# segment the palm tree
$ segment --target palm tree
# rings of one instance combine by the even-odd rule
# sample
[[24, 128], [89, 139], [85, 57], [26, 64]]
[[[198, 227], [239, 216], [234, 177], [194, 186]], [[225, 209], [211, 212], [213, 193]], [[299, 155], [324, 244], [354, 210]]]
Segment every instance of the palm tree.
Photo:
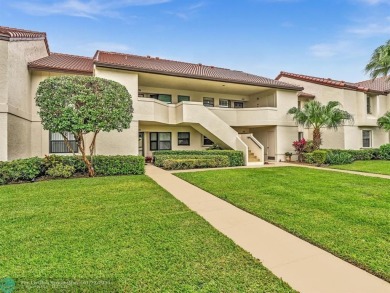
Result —
[[377, 121], [377, 126], [378, 124], [379, 128], [383, 128], [386, 131], [390, 131], [390, 112], [387, 112], [384, 116], [380, 117]]
[[324, 127], [337, 130], [344, 122], [353, 122], [353, 118], [351, 114], [346, 111], [337, 108], [342, 105], [337, 101], [331, 101], [324, 105], [317, 101], [311, 101], [306, 103], [302, 109], [299, 109], [296, 107], [291, 108], [288, 112], [288, 114], [293, 115], [293, 119], [300, 125], [307, 127], [313, 127], [313, 142], [315, 149], [319, 149], [322, 142], [320, 129]]
[[385, 44], [378, 47], [373, 53], [371, 57], [370, 62], [366, 65], [365, 70], [366, 73], [369, 73], [371, 78], [374, 79], [381, 76], [388, 76], [390, 72], [390, 40], [388, 40]]

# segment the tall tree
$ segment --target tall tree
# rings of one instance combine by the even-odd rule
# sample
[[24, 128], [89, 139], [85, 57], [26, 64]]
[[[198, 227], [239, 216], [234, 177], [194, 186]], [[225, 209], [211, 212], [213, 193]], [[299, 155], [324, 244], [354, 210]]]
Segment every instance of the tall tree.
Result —
[[389, 40], [383, 45], [382, 45], [375, 49], [368, 64], [367, 64], [365, 68], [365, 72], [369, 74], [372, 79], [383, 76], [388, 76], [390, 72], [390, 40]]
[[380, 117], [377, 121], [377, 126], [378, 124], [379, 128], [383, 128], [386, 131], [390, 131], [390, 112], [387, 112], [384, 116]]
[[324, 105], [317, 101], [308, 101], [301, 110], [296, 107], [289, 109], [288, 114], [293, 115], [293, 118], [298, 124], [308, 128], [313, 127], [313, 142], [315, 149], [318, 149], [322, 143], [321, 136], [321, 128], [333, 129], [337, 130], [339, 126], [343, 125], [346, 122], [353, 122], [353, 118], [351, 114], [346, 111], [340, 109], [341, 104], [337, 101], [331, 101]]
[[[78, 76], [62, 76], [47, 79], [41, 82], [36, 93], [36, 104], [39, 108], [39, 114], [42, 121], [43, 128], [52, 132], [60, 133], [63, 137], [66, 144], [70, 151], [74, 153], [68, 139], [67, 133], [72, 133], [76, 141], [84, 162], [88, 170], [89, 176], [94, 176], [93, 160], [93, 156], [95, 152], [96, 138], [99, 132], [107, 132], [115, 130], [120, 132], [130, 127], [133, 110], [131, 96], [123, 85], [116, 82], [96, 77]], [[87, 136], [89, 136], [90, 142], [89, 147], [87, 145]], [[87, 155], [87, 148], [89, 149], [89, 159]]]

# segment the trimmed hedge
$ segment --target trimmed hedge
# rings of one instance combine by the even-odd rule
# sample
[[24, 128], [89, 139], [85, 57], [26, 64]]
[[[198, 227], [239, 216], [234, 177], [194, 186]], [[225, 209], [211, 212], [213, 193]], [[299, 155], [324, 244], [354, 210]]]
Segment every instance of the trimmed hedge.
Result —
[[243, 152], [239, 151], [229, 150], [217, 150], [195, 151], [186, 151], [182, 150], [184, 151], [157, 151], [153, 152], [154, 160], [154, 161], [159, 160], [158, 156], [163, 155], [169, 155], [174, 156], [178, 158], [181, 156], [211, 156], [220, 155], [227, 156], [229, 160], [229, 165], [230, 167], [239, 166], [244, 166], [245, 163], [244, 158]]
[[323, 150], [316, 150], [312, 152], [312, 157], [315, 163], [319, 166], [325, 163], [327, 155], [327, 151]]
[[383, 144], [385, 145], [381, 145], [379, 151], [379, 155], [380, 159], [386, 160], [390, 160], [390, 144]]
[[169, 170], [182, 170], [187, 169], [206, 168], [229, 167], [229, 158], [226, 156], [204, 156], [201, 158], [185, 158], [169, 159], [165, 159], [162, 163], [162, 168]]
[[[22, 159], [6, 162], [0, 162], [0, 185], [16, 182], [20, 182], [33, 181], [38, 178], [47, 175], [54, 177], [70, 177], [77, 173], [80, 174], [86, 175], [87, 171], [80, 156], [61, 156], [53, 155], [43, 158], [33, 157], [35, 158]], [[139, 175], [144, 174], [145, 170], [144, 158], [140, 156], [104, 156], [96, 155], [93, 160], [96, 175], [106, 176], [117, 175]]]
[[348, 153], [344, 152], [332, 153], [334, 152], [328, 152], [327, 154], [326, 163], [330, 165], [339, 165], [350, 164], [354, 161], [352, 155]]
[[98, 155], [93, 157], [93, 163], [96, 175], [108, 176], [119, 175], [140, 175], [144, 174], [145, 170], [145, 162], [144, 157], [140, 156], [102, 156]]
[[43, 159], [36, 157], [25, 159], [20, 159], [12, 161], [6, 162], [1, 162], [0, 167], [0, 185], [14, 182], [23, 181], [31, 181], [39, 177], [44, 175], [46, 171]]
[[353, 160], [366, 160], [379, 159], [379, 149], [372, 149], [352, 150], [332, 149], [326, 149], [326, 151], [331, 152], [334, 154], [340, 154], [342, 153], [351, 155]]

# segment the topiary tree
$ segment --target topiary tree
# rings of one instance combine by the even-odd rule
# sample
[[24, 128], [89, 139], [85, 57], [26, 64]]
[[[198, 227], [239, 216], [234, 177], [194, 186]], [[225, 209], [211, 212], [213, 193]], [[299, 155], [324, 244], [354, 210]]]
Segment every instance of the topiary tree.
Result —
[[[96, 77], [78, 76], [60, 76], [46, 79], [40, 83], [35, 98], [44, 129], [61, 134], [69, 150], [74, 153], [66, 134], [68, 132], [73, 134], [85, 164], [88, 169], [89, 176], [94, 176], [93, 159], [96, 143], [96, 138], [99, 132], [103, 131], [107, 132], [115, 130], [120, 132], [129, 128], [132, 118], [133, 109], [131, 96], [123, 85], [116, 82]], [[87, 146], [86, 138], [87, 134], [91, 136], [91, 144]], [[87, 147], [89, 148], [89, 159], [87, 155]]]
[[292, 115], [294, 120], [300, 125], [307, 127], [313, 127], [313, 139], [314, 149], [319, 149], [322, 142], [321, 137], [321, 128], [325, 127], [329, 129], [336, 129], [344, 123], [348, 121], [353, 123], [353, 118], [351, 114], [345, 111], [338, 108], [342, 105], [337, 101], [329, 101], [326, 105], [322, 105], [319, 101], [308, 101], [301, 110], [296, 107], [290, 108], [287, 114]]

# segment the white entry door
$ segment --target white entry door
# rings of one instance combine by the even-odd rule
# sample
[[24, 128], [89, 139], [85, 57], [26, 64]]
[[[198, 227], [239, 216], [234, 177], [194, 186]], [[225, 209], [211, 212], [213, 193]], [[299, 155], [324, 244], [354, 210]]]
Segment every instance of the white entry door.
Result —
[[266, 149], [268, 159], [272, 159], [271, 160], [275, 159], [275, 145], [276, 147], [275, 140], [275, 132], [273, 131], [268, 131], [267, 134], [267, 151]]

